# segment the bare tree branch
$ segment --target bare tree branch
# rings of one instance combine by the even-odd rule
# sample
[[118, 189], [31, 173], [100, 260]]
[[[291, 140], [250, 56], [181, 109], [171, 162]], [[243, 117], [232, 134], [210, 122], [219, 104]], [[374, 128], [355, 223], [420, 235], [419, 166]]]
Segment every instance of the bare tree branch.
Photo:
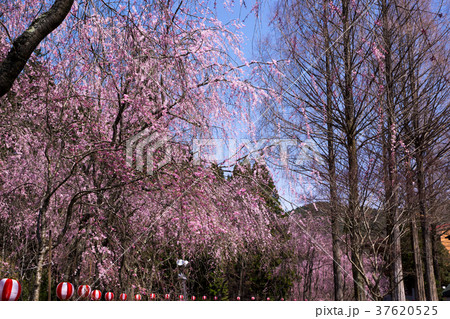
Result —
[[28, 60], [41, 41], [61, 24], [68, 14], [74, 1], [72, 0], [55, 0], [55, 2], [51, 8], [46, 12], [37, 17], [31, 24], [13, 43], [12, 47], [5, 59], [0, 64], [0, 97], [4, 96], [11, 88], [15, 80], [19, 75], [25, 66]]

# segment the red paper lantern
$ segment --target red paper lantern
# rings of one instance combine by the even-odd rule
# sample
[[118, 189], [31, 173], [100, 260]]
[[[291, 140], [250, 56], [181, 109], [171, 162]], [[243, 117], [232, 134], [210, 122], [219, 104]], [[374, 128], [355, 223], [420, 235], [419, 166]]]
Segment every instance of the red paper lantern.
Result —
[[91, 294], [91, 299], [95, 301], [97, 301], [101, 299], [102, 294], [100, 290], [93, 290]]
[[216, 297], [215, 295], [214, 300], [217, 301], [218, 299], [217, 295]]
[[183, 300], [184, 298], [184, 296], [183, 295], [179, 295], [179, 300]]
[[88, 298], [90, 296], [91, 292], [91, 287], [88, 285], [80, 285], [77, 290], [77, 293], [79, 297], [84, 298]]
[[202, 298], [203, 300], [207, 300], [207, 296], [203, 296]]
[[151, 295], [150, 293], [150, 298], [151, 300], [155, 300], [156, 298], [156, 294], [152, 293]]
[[252, 296], [251, 299], [252, 300], [254, 301], [255, 299], [256, 298]]
[[139, 294], [135, 294], [134, 299], [136, 301], [141, 301], [142, 300], [142, 296]]
[[281, 301], [284, 301], [284, 298], [281, 298]]
[[196, 299], [195, 295], [194, 297], [193, 295], [191, 298], [192, 301], [195, 301]]
[[111, 292], [107, 292], [105, 295], [105, 300], [108, 301], [112, 301], [114, 298], [114, 294]]
[[56, 293], [58, 298], [61, 300], [67, 300], [71, 298], [74, 293], [74, 287], [71, 283], [67, 282], [62, 282], [57, 285]]
[[238, 301], [240, 301], [240, 297], [238, 295], [237, 300]]
[[271, 298], [267, 297], [267, 301], [270, 301], [270, 299]]
[[168, 300], [170, 299], [170, 294], [165, 294], [165, 299]]
[[17, 301], [19, 298], [21, 294], [21, 287], [20, 283], [16, 280], [7, 278], [5, 278], [0, 281], [0, 300], [3, 301]]
[[123, 293], [121, 293], [119, 297], [120, 301], [126, 301], [127, 299], [127, 294]]

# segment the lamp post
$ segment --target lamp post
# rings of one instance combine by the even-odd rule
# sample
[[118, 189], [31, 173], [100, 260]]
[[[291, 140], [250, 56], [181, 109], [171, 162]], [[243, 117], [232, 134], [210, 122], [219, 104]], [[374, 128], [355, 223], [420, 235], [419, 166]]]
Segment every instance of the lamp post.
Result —
[[[183, 295], [186, 296], [187, 296], [186, 285], [187, 278], [183, 272], [183, 270], [181, 270], [181, 271], [178, 275], [178, 277], [181, 281], [182, 279]], [[189, 262], [187, 260], [179, 259], [177, 261], [177, 266], [180, 267], [185, 267], [187, 266]]]

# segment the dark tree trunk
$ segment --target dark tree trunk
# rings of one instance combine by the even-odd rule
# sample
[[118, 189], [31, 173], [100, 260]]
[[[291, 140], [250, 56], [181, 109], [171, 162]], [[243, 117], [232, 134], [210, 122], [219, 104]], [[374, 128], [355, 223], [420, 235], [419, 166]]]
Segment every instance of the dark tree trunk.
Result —
[[44, 239], [42, 234], [46, 233], [46, 214], [49, 206], [50, 200], [49, 190], [47, 188], [47, 195], [43, 200], [40, 206], [38, 215], [36, 236], [38, 243], [38, 249], [37, 262], [36, 273], [34, 282], [33, 295], [33, 301], [39, 301], [40, 291], [41, 284], [45, 259], [46, 254], [49, 248], [48, 243], [44, 243]]
[[0, 97], [6, 94], [11, 88], [15, 80], [24, 68], [28, 60], [34, 51], [43, 39], [60, 25], [66, 17], [70, 10], [74, 1], [72, 0], [55, 0], [55, 2], [51, 8], [46, 12], [37, 17], [25, 31], [18, 37], [14, 41], [12, 46], [5, 59], [0, 64]]
[[433, 262], [435, 273], [436, 282], [436, 286], [439, 287], [441, 284], [441, 276], [439, 266], [439, 250], [438, 246], [440, 242], [440, 239], [436, 231], [436, 224], [432, 224], [431, 227], [432, 247]]
[[422, 235], [425, 253], [425, 268], [426, 290], [427, 300], [438, 301], [437, 290], [435, 276], [433, 258], [431, 228], [427, 211], [425, 201], [425, 183], [423, 163], [423, 153], [420, 144], [416, 153], [417, 177], [418, 194], [422, 228]]
[[328, 153], [327, 159], [328, 163], [328, 172], [330, 187], [330, 212], [332, 236], [333, 265], [334, 291], [334, 298], [337, 302], [343, 300], [343, 279], [341, 261], [341, 255], [339, 223], [338, 198], [337, 193], [334, 142], [333, 115], [333, 84], [331, 78], [331, 52], [329, 35], [328, 31], [327, 14], [329, 5], [329, 1], [325, 0], [325, 10], [324, 14], [325, 18], [324, 29], [325, 46], [326, 54], [326, 86], [327, 104], [326, 108], [327, 112], [327, 131]]
[[362, 248], [360, 227], [362, 221], [359, 206], [358, 173], [356, 134], [356, 126], [355, 111], [352, 84], [352, 73], [353, 69], [351, 52], [352, 28], [350, 18], [350, 0], [343, 0], [342, 3], [343, 40], [344, 74], [344, 82], [343, 94], [345, 113], [345, 121], [346, 147], [348, 159], [348, 185], [349, 189], [348, 210], [348, 218], [350, 230], [352, 271], [354, 283], [355, 300], [366, 300], [365, 293], [364, 270], [362, 263]]
[[415, 285], [417, 297], [417, 300], [422, 301], [426, 301], [425, 285], [424, 281], [423, 270], [423, 264], [420, 244], [419, 241], [419, 235], [416, 218], [414, 211], [411, 217], [410, 228], [411, 226], [411, 238], [414, 256], [415, 271], [415, 275], [416, 279]]
[[398, 186], [396, 148], [396, 129], [394, 126], [396, 122], [395, 113], [395, 106], [393, 96], [394, 92], [392, 63], [391, 30], [388, 19], [389, 9], [389, 5], [386, 0], [382, 0], [381, 5], [383, 24], [383, 35], [385, 56], [384, 60], [385, 64], [384, 72], [386, 104], [387, 122], [387, 143], [382, 143], [386, 153], [385, 160], [387, 180], [385, 182], [385, 192], [386, 196], [385, 205], [389, 217], [391, 221], [390, 244], [390, 252], [392, 267], [391, 273], [392, 279], [391, 279], [393, 294], [393, 299], [399, 301], [406, 301], [403, 278], [403, 270], [401, 257], [400, 224], [398, 209]]
[[[414, 190], [414, 172], [411, 166], [412, 155], [407, 162], [407, 179], [406, 183], [407, 199], [407, 206], [409, 211], [410, 221], [411, 240], [413, 251], [414, 259], [416, 298], [420, 301], [426, 301], [426, 297], [424, 275], [422, 249], [419, 238], [419, 231], [417, 223], [418, 214], [417, 213], [417, 202]], [[407, 38], [408, 50], [408, 62], [411, 98], [412, 111], [417, 109], [416, 105], [418, 102], [418, 95], [416, 89], [416, 82], [413, 52], [413, 46], [411, 42], [411, 38], [408, 34]], [[415, 146], [411, 142], [414, 138], [411, 129], [409, 120], [406, 126], [408, 143], [408, 145]], [[405, 102], [407, 99], [406, 94], [406, 90], [404, 90], [405, 98]], [[413, 122], [415, 116], [413, 111]]]
[[425, 287], [423, 271], [422, 250], [420, 244], [419, 237], [419, 233], [417, 225], [416, 215], [416, 211], [414, 203], [412, 202], [414, 197], [412, 170], [409, 164], [408, 166], [407, 187], [407, 204], [409, 212], [410, 220], [410, 230], [412, 249], [413, 247], [415, 277], [416, 299], [420, 301], [425, 301], [426, 299]]

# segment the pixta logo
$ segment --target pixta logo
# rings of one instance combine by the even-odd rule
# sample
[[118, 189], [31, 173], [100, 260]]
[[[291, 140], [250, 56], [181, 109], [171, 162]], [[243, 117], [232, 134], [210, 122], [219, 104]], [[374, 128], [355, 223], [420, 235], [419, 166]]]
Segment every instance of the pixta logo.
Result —
[[[136, 170], [142, 172], [144, 171], [144, 167], [146, 167], [146, 174], [151, 175], [160, 168], [170, 162], [171, 158], [171, 153], [170, 144], [166, 143], [170, 140], [166, 135], [156, 132], [151, 133], [151, 129], [147, 128], [126, 141], [126, 165], [133, 168], [134, 157], [136, 161]], [[163, 148], [161, 152], [157, 153], [164, 155], [155, 165], [155, 157], [157, 150]]]
[[[235, 140], [237, 139], [194, 139], [193, 143], [194, 165], [200, 165], [203, 161], [210, 162], [219, 161], [225, 158], [233, 163], [240, 151], [257, 161], [264, 160], [263, 156], [271, 155], [272, 159], [278, 157], [280, 166], [298, 165], [303, 165], [309, 161], [320, 162], [321, 158], [317, 148], [317, 144], [311, 139], [307, 139], [302, 142], [292, 139], [262, 139], [255, 141], [247, 139]], [[228, 151], [228, 158], [224, 153], [225, 147]], [[274, 153], [269, 150], [279, 149]], [[210, 151], [205, 151], [206, 148]]]

